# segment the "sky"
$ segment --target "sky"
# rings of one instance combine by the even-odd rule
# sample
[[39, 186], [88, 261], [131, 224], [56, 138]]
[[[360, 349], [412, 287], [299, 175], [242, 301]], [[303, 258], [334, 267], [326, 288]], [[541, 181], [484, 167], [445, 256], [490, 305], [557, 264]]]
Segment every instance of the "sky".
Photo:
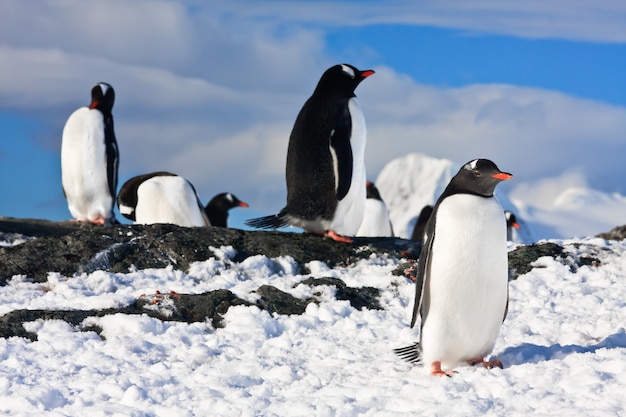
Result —
[[373, 180], [387, 163], [414, 151], [463, 163], [478, 157], [489, 158], [516, 177], [508, 189], [521, 199], [551, 198], [535, 189], [548, 182], [553, 190], [578, 185], [609, 193], [626, 194], [626, 76], [626, 4], [622, 1], [431, 1], [341, 1], [335, 2], [219, 1], [34, 1], [4, 0], [0, 5], [0, 216], [27, 217], [62, 220], [71, 218], [61, 188], [60, 161], [61, 132], [68, 117], [77, 107], [89, 105], [91, 87], [102, 80], [111, 84], [117, 93], [113, 112], [120, 155], [119, 187], [132, 176], [160, 170], [171, 171], [191, 180], [204, 203], [217, 193], [230, 191], [251, 206], [231, 212], [231, 226], [240, 227], [244, 219], [277, 212], [285, 205], [285, 162], [289, 133], [299, 109], [312, 92], [323, 71], [337, 62], [377, 71], [356, 90], [368, 127], [366, 158], [368, 177]]

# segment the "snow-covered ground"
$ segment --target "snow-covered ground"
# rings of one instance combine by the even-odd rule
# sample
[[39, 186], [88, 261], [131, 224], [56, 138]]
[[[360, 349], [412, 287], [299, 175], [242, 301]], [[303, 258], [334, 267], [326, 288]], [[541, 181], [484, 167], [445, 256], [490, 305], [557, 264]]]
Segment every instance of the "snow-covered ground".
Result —
[[[449, 416], [523, 416], [534, 415], [583, 416], [626, 416], [626, 243], [593, 239], [558, 241], [572, 251], [599, 258], [600, 264], [573, 269], [566, 260], [538, 259], [533, 270], [510, 283], [510, 309], [493, 354], [501, 359], [505, 368], [489, 370], [479, 367], [461, 367], [452, 378], [430, 377], [421, 366], [412, 366], [396, 358], [392, 349], [412, 343], [418, 336], [408, 325], [415, 285], [405, 278], [391, 275], [398, 262], [380, 256], [345, 267], [332, 269], [317, 261], [309, 264], [311, 275], [298, 275], [295, 263], [288, 257], [272, 259], [257, 255], [240, 263], [231, 262], [232, 251], [226, 248], [214, 258], [194, 264], [187, 274], [169, 269], [143, 270], [119, 274], [100, 271], [72, 278], [50, 273], [47, 283], [32, 283], [25, 277], [15, 277], [0, 290], [0, 315], [16, 309], [80, 309], [123, 306], [143, 293], [172, 290], [183, 293], [198, 293], [226, 287], [240, 297], [250, 300], [256, 296], [250, 292], [266, 283], [301, 298], [317, 297], [319, 304], [311, 304], [301, 316], [271, 315], [254, 307], [231, 307], [225, 316], [225, 328], [215, 329], [207, 322], [193, 324], [166, 322], [144, 316], [119, 314], [86, 320], [84, 324], [101, 326], [104, 340], [92, 331], [81, 331], [62, 321], [33, 321], [26, 328], [38, 335], [36, 343], [22, 338], [0, 339], [0, 413], [5, 415], [94, 416]], [[372, 286], [380, 289], [382, 310], [356, 310], [346, 301], [335, 301], [332, 288], [324, 286], [313, 288], [297, 284], [308, 276], [341, 278], [350, 286]]]
[[[616, 193], [607, 193], [589, 188], [583, 178], [575, 173], [566, 173], [559, 177], [546, 179], [535, 182], [521, 182], [515, 177], [511, 181], [498, 186], [496, 193], [503, 207], [514, 212], [522, 227], [516, 234], [516, 242], [521, 243], [533, 243], [542, 239], [561, 239], [590, 236], [609, 231], [613, 227], [626, 224], [626, 197]], [[375, 182], [390, 212], [390, 217], [397, 235], [405, 238], [410, 237], [417, 217], [424, 205], [433, 205], [451, 178], [465, 161], [453, 161], [435, 158], [420, 153], [412, 153], [391, 161], [382, 169]], [[502, 170], [507, 171], [506, 166], [499, 166]]]
[[[15, 416], [34, 415], [65, 416], [429, 416], [626, 416], [626, 243], [592, 238], [568, 238], [595, 234], [625, 223], [626, 198], [593, 191], [574, 181], [572, 187], [561, 189], [554, 183], [523, 185], [498, 195], [504, 207], [516, 212], [523, 227], [516, 240], [527, 244], [543, 237], [553, 237], [573, 255], [595, 257], [601, 262], [576, 269], [568, 259], [539, 258], [532, 271], [511, 282], [509, 312], [493, 353], [506, 367], [489, 371], [479, 367], [463, 367], [451, 378], [430, 377], [423, 368], [400, 361], [392, 351], [418, 340], [417, 332], [408, 328], [413, 303], [414, 283], [390, 273], [401, 261], [378, 256], [346, 267], [331, 268], [318, 261], [307, 264], [311, 274], [301, 275], [293, 259], [256, 256], [239, 263], [232, 262], [233, 249], [221, 248], [212, 259], [193, 264], [187, 274], [170, 268], [132, 271], [125, 274], [100, 271], [70, 278], [51, 271], [46, 283], [33, 283], [25, 276], [16, 276], [0, 289], [0, 316], [16, 309], [89, 309], [126, 306], [142, 294], [153, 294], [156, 290], [195, 294], [225, 288], [244, 299], [255, 300], [255, 288], [269, 284], [302, 299], [315, 298], [302, 316], [272, 315], [255, 307], [231, 307], [225, 315], [225, 328], [214, 329], [209, 322], [195, 323], [164, 322], [145, 316], [119, 314], [87, 319], [80, 327], [96, 325], [103, 329], [102, 338], [93, 331], [83, 331], [65, 322], [52, 320], [26, 323], [27, 330], [37, 333], [37, 342], [21, 338], [0, 339], [0, 414]], [[388, 164], [375, 181], [390, 210], [396, 233], [406, 238], [422, 206], [433, 203], [459, 165], [413, 153]], [[353, 287], [368, 286], [380, 289], [382, 310], [356, 310], [346, 301], [336, 301], [333, 286], [311, 288], [298, 282], [310, 277], [337, 277]], [[25, 242], [12, 236], [1, 247]]]

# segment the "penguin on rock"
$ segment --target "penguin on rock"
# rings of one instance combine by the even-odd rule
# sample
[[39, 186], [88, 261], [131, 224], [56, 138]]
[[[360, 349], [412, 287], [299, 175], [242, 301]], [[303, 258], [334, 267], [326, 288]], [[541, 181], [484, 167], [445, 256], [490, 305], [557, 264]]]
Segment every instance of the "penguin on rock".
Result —
[[421, 318], [420, 342], [413, 345], [394, 350], [399, 356], [411, 362], [423, 362], [430, 370], [431, 375], [449, 375], [456, 366], [463, 364], [482, 364], [487, 368], [502, 367], [500, 360], [485, 361], [485, 356], [492, 351], [508, 308], [508, 269], [506, 231], [506, 221], [503, 208], [494, 196], [495, 187], [502, 181], [512, 178], [511, 174], [501, 171], [491, 160], [477, 159], [466, 163], [452, 179], [436, 203], [427, 225], [416, 277], [416, 292], [411, 327], [415, 325], [419, 314]]
[[366, 184], [366, 200], [363, 220], [356, 236], [367, 237], [390, 237], [394, 236], [388, 210], [383, 200], [377, 187], [369, 180]]
[[433, 206], [429, 205], [425, 205], [422, 209], [419, 214], [416, 222], [414, 226], [413, 231], [411, 236], [411, 240], [418, 241], [423, 241], [423, 235], [424, 235], [427, 223], [431, 215], [433, 210]]
[[118, 180], [119, 152], [114, 132], [112, 110], [115, 98], [115, 93], [111, 85], [101, 82], [94, 86], [91, 91], [91, 102], [89, 107], [82, 107], [73, 112], [67, 120], [63, 130], [61, 152], [62, 187], [71, 215], [78, 221], [102, 225], [117, 223], [113, 210]]
[[505, 216], [507, 223], [507, 240], [509, 241], [513, 241], [513, 229], [520, 230], [521, 228], [520, 224], [518, 223], [516, 215], [512, 212], [508, 210], [505, 211]]
[[357, 232], [363, 217], [366, 195], [365, 183], [366, 179], [364, 156], [366, 141], [366, 130], [364, 118], [354, 93], [357, 86], [366, 78], [374, 74], [373, 70], [360, 70], [349, 64], [340, 64], [327, 69], [320, 79], [312, 95], [304, 104], [297, 117], [290, 136], [287, 155], [286, 172], [287, 198], [286, 206], [277, 214], [245, 221], [248, 226], [268, 229], [290, 226], [299, 227], [308, 232], [327, 236], [337, 241], [349, 243]]
[[228, 212], [229, 210], [236, 207], [242, 207], [246, 208], [250, 206], [231, 193], [219, 193], [211, 199], [204, 209], [209, 221], [212, 226], [222, 227], [227, 228]]
[[192, 184], [184, 178], [168, 172], [163, 171], [136, 176], [123, 183], [117, 198], [118, 209], [122, 215], [138, 224], [168, 223], [186, 227], [200, 227], [211, 226], [208, 218]]

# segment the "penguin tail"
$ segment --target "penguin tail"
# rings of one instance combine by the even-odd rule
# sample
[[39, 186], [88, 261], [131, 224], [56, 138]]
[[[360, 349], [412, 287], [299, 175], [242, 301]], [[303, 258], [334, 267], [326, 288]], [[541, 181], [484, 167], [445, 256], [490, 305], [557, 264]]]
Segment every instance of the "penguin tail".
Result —
[[421, 362], [422, 358], [421, 352], [421, 347], [419, 343], [415, 343], [406, 347], [398, 348], [394, 349], [394, 353], [404, 360], [411, 363], [417, 363]]
[[244, 223], [248, 226], [261, 229], [275, 229], [283, 227], [290, 225], [287, 220], [283, 215], [279, 214], [272, 215], [258, 218], [246, 220]]

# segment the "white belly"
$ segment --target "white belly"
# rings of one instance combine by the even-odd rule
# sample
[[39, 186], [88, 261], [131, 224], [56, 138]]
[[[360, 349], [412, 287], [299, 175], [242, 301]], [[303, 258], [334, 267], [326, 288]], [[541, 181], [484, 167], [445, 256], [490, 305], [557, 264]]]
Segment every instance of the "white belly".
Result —
[[98, 111], [93, 111], [83, 107], [74, 112], [68, 119], [63, 131], [61, 154], [62, 182], [68, 203], [68, 207], [73, 217], [79, 220], [90, 221], [102, 216], [106, 218], [113, 217], [112, 210], [114, 196], [111, 196], [108, 185], [106, 151], [104, 137], [104, 126], [102, 114]]
[[362, 222], [366, 197], [366, 180], [365, 160], [366, 130], [365, 121], [355, 97], [349, 100], [349, 107], [352, 118], [351, 144], [353, 161], [353, 168], [351, 185], [347, 195], [339, 202], [332, 222], [329, 228], [342, 235], [354, 236], [357, 232]]
[[393, 236], [388, 210], [382, 201], [375, 199], [366, 199], [365, 203], [365, 207], [363, 220], [356, 235], [359, 236], [370, 237]]
[[492, 350], [499, 332], [506, 308], [508, 279], [507, 273], [508, 263], [506, 248], [506, 223], [502, 208], [495, 198], [486, 199], [481, 197], [462, 194], [449, 197], [439, 206], [435, 233], [431, 255], [430, 272], [425, 281], [424, 311], [425, 315], [421, 337], [423, 360], [427, 367], [434, 361], [441, 361], [443, 369], [449, 369], [462, 362], [486, 356]]
[[178, 176], [164, 176], [162, 177], [155, 177], [145, 181], [137, 188], [137, 205], [135, 209], [135, 222], [141, 224], [169, 223], [187, 227], [209, 226], [206, 216], [199, 206], [196, 195], [188, 181]]

